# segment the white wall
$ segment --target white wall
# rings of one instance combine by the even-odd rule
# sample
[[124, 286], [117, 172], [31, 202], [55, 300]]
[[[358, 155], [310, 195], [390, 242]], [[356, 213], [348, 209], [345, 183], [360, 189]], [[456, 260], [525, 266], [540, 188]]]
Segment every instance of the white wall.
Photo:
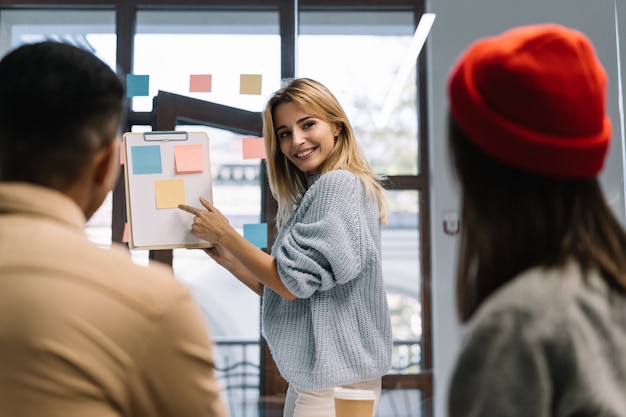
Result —
[[445, 124], [447, 108], [445, 89], [448, 70], [456, 58], [470, 43], [478, 38], [499, 33], [511, 27], [524, 24], [552, 22], [566, 25], [577, 29], [587, 34], [596, 47], [596, 51], [609, 76], [609, 87], [608, 106], [613, 125], [613, 140], [605, 169], [601, 178], [604, 190], [617, 215], [623, 221], [625, 217], [623, 169], [622, 164], [623, 117], [619, 111], [618, 67], [615, 16], [615, 7], [620, 8], [622, 66], [626, 66], [626, 3], [620, 0], [430, 0], [426, 10], [437, 15], [428, 43], [429, 82], [429, 119], [430, 130], [429, 143], [431, 162], [432, 261], [435, 394], [435, 417], [446, 417], [446, 395], [449, 378], [460, 343], [460, 328], [457, 322], [454, 301], [454, 279], [458, 237], [443, 234], [443, 213], [458, 210], [458, 194], [452, 179], [447, 157]]

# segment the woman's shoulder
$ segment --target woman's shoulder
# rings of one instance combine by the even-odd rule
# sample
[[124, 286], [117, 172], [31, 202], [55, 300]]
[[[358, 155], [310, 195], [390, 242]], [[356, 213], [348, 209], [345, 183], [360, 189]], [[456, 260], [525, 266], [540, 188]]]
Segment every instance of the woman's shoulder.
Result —
[[337, 169], [322, 174], [315, 177], [309, 177], [310, 185], [300, 205], [301, 210], [306, 210], [311, 206], [324, 207], [324, 210], [340, 211], [344, 211], [348, 208], [354, 206], [362, 193], [360, 186], [361, 183], [357, 175], [349, 171]]
[[493, 312], [501, 310], [512, 310], [531, 311], [540, 310], [549, 305], [565, 302], [568, 295], [571, 291], [563, 291], [569, 287], [573, 287], [579, 278], [580, 272], [577, 263], [571, 263], [562, 267], [556, 268], [548, 268], [544, 266], [536, 266], [521, 273], [512, 280], [497, 290], [489, 296], [478, 311]]
[[341, 188], [346, 187], [353, 187], [359, 183], [359, 177], [354, 173], [350, 171], [342, 169], [335, 169], [320, 175], [319, 177], [315, 182], [318, 186], [329, 187]]
[[579, 317], [584, 316], [590, 305], [603, 309], [596, 301], [605, 299], [606, 293], [610, 290], [597, 271], [593, 270], [584, 273], [579, 264], [573, 260], [562, 266], [549, 268], [544, 266], [535, 267], [524, 272], [519, 275], [506, 285], [490, 295], [476, 313], [475, 322], [491, 322], [499, 320], [520, 320], [526, 322], [528, 326], [532, 323], [539, 327], [553, 328], [558, 325], [563, 325], [573, 317]]

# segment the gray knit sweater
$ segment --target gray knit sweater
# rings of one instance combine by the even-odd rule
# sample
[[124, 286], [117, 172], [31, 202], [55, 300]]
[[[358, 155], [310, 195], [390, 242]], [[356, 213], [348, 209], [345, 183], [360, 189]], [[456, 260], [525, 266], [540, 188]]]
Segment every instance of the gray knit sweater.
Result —
[[584, 277], [576, 263], [572, 262], [564, 268], [551, 270], [533, 269], [523, 274], [488, 298], [473, 319], [453, 377], [449, 397], [449, 416], [454, 417], [626, 417], [626, 297], [612, 289], [594, 272]]
[[280, 278], [297, 299], [288, 301], [266, 287], [263, 299], [262, 318], [263, 332], [281, 375], [292, 385], [307, 389], [322, 389], [382, 377], [390, 368], [392, 344], [391, 326], [381, 267], [380, 223], [377, 202], [366, 197], [364, 186], [356, 175], [344, 170], [335, 170], [320, 176], [310, 177], [308, 190], [296, 211], [277, 235], [271, 252], [276, 259]]

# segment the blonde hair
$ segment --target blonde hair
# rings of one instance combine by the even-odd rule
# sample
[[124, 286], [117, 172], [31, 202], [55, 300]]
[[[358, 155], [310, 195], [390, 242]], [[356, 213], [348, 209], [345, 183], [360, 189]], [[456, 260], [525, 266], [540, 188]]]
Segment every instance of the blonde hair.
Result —
[[384, 190], [381, 184], [383, 178], [373, 173], [369, 164], [359, 147], [351, 125], [341, 105], [332, 93], [322, 83], [306, 78], [299, 78], [293, 80], [272, 95], [268, 101], [263, 114], [263, 133], [265, 140], [268, 179], [271, 191], [278, 204], [278, 209], [276, 221], [278, 227], [282, 226], [289, 216], [293, 214], [295, 208], [301, 201], [308, 186], [307, 175], [290, 162], [280, 150], [273, 122], [273, 112], [280, 104], [292, 102], [309, 112], [314, 116], [332, 124], [336, 124], [341, 127], [334, 149], [320, 168], [321, 174], [338, 169], [349, 170], [359, 177], [364, 185], [369, 197], [378, 201], [379, 209], [379, 216], [383, 225], [386, 221]]

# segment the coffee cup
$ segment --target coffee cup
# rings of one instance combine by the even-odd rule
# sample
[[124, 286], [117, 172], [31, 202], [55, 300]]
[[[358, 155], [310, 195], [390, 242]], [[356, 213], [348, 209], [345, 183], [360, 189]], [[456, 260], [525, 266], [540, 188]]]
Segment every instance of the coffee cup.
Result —
[[374, 392], [369, 390], [342, 388], [343, 387], [335, 388], [334, 394], [334, 398], [336, 417], [373, 417], [374, 411], [374, 407], [376, 396]]

